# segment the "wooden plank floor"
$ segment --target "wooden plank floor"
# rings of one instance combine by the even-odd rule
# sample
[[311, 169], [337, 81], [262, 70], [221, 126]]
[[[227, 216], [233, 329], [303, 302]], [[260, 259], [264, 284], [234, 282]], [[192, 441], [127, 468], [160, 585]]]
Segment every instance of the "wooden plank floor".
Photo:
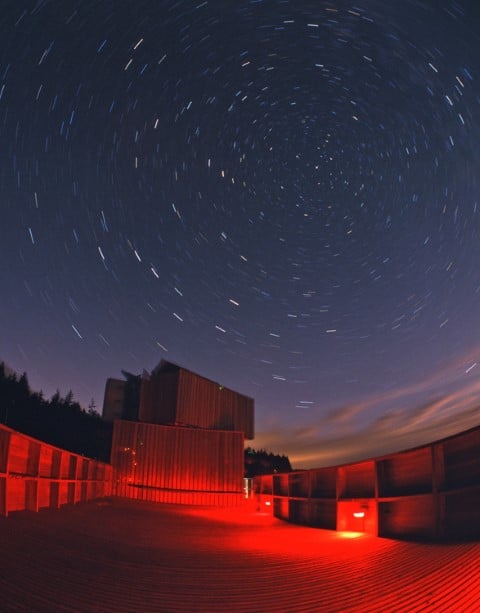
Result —
[[329, 612], [391, 612], [395, 611], [480, 612], [480, 543], [434, 545], [402, 542], [361, 535], [344, 534], [291, 525], [264, 514], [247, 511], [201, 509], [115, 499], [37, 513], [22, 513], [0, 518], [0, 611], [44, 611], [119, 612], [127, 611], [276, 612], [324, 611]]

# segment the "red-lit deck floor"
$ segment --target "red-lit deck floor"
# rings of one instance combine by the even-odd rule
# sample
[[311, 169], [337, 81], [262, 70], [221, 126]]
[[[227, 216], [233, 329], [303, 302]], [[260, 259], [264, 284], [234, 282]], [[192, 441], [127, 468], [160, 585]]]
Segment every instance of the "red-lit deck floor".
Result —
[[358, 537], [291, 525], [258, 513], [187, 508], [114, 499], [108, 502], [94, 503], [35, 514], [23, 513], [0, 519], [0, 611], [50, 611], [158, 611], [247, 612], [353, 611], [357, 612], [428, 611], [441, 612], [480, 611], [480, 543], [435, 545], [401, 542], [362, 535]]

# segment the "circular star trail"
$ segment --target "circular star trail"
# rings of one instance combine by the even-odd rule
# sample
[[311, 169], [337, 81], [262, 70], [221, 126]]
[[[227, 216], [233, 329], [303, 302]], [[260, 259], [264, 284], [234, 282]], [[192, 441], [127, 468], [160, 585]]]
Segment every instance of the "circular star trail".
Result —
[[105, 380], [124, 369], [136, 373], [151, 369], [163, 357], [256, 399], [257, 443], [289, 455], [296, 466], [342, 461], [424, 442], [478, 422], [480, 293], [480, 194], [478, 182], [480, 119], [480, 11], [472, 2], [252, 0], [107, 2], [41, 1], [7, 3], [0, 17], [3, 44], [0, 54], [1, 213], [1, 358], [18, 371], [27, 371], [32, 386], [48, 393], [71, 389], [85, 407], [93, 396], [100, 407]]

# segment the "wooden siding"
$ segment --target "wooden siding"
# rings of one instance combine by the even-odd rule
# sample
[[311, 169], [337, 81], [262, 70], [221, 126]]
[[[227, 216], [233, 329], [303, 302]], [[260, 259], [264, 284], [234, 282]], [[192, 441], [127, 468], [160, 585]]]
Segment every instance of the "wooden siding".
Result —
[[243, 433], [197, 429], [122, 421], [115, 421], [111, 456], [116, 486], [116, 495], [159, 502], [177, 502], [191, 504], [238, 504], [243, 498]]
[[139, 420], [144, 422], [169, 425], [175, 424], [179, 377], [179, 370], [162, 372], [152, 374], [151, 378], [144, 378], [141, 383], [139, 416]]
[[288, 512], [288, 520], [293, 523], [326, 529], [330, 529], [335, 530], [336, 526], [336, 509], [335, 504], [330, 501], [323, 501], [301, 500], [295, 499], [289, 501]]
[[444, 442], [445, 474], [445, 480], [448, 487], [457, 487], [480, 483], [480, 429], [468, 433], [468, 434], [462, 437], [454, 438]]
[[171, 363], [163, 362], [149, 375], [141, 380], [138, 420], [143, 422], [161, 425], [172, 425], [229, 431], [241, 431], [248, 440], [254, 437], [254, 400], [250, 398]]
[[431, 538], [435, 536], [436, 516], [436, 510], [431, 496], [421, 496], [417, 497], [407, 497], [388, 502], [379, 502], [379, 523], [378, 532], [379, 536], [398, 537], [424, 537]]
[[480, 538], [480, 488], [458, 492], [446, 496], [445, 501], [445, 528], [447, 536], [451, 538]]
[[400, 453], [378, 463], [379, 483], [379, 496], [383, 497], [413, 494], [428, 493], [432, 491], [432, 453], [430, 447], [425, 447], [409, 452]]
[[339, 497], [344, 498], [366, 498], [375, 496], [375, 467], [373, 461], [369, 461], [340, 467], [338, 477]]
[[[480, 535], [480, 426], [450, 437], [413, 449], [347, 465], [255, 477], [253, 481], [253, 491], [259, 509], [270, 503], [276, 517], [299, 523], [335, 529], [335, 516], [337, 530], [360, 532], [395, 538], [415, 537], [436, 540], [456, 538], [478, 539]], [[268, 490], [269, 483], [273, 483], [273, 488]]]
[[310, 525], [318, 528], [335, 530], [336, 526], [336, 512], [337, 512], [335, 500], [318, 500], [312, 501], [310, 520], [311, 519]]
[[126, 386], [126, 382], [118, 379], [109, 378], [106, 382], [102, 415], [105, 421], [112, 422], [116, 419], [123, 417]]
[[297, 497], [306, 498], [310, 497], [310, 478], [311, 474], [308, 470], [304, 472], [294, 473], [290, 474], [289, 483], [289, 497]]
[[110, 465], [76, 455], [0, 425], [0, 515], [7, 515], [11, 512], [24, 510], [37, 511], [42, 508], [57, 508], [64, 504], [90, 500], [111, 495], [112, 479], [112, 470]]
[[289, 489], [288, 485], [290, 476], [289, 474], [275, 474], [273, 477], [273, 491], [274, 495], [285, 496], [289, 496]]
[[254, 400], [186, 370], [180, 369], [177, 411], [177, 423], [212, 429], [242, 431], [247, 439], [253, 439], [254, 435], [253, 419], [254, 415]]
[[336, 494], [337, 468], [327, 468], [325, 469], [315, 470], [311, 471], [312, 477], [311, 494], [312, 498], [335, 498]]

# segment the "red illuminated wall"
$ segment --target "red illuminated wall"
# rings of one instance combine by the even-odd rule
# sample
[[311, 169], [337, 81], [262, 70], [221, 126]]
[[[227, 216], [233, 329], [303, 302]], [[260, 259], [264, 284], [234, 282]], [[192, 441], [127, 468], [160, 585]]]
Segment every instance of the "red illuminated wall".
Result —
[[55, 447], [0, 425], [0, 515], [8, 515], [8, 512], [26, 510], [37, 511], [42, 508], [57, 508], [65, 504], [90, 500], [112, 495], [112, 470], [111, 466]]
[[199, 429], [132, 422], [118, 420], [114, 425], [111, 460], [113, 467], [117, 495], [144, 500], [193, 504], [207, 504], [230, 505], [239, 504], [243, 498], [243, 474], [244, 470], [243, 433], [239, 432]]
[[397, 538], [409, 537], [435, 539], [452, 538], [480, 538], [480, 426], [454, 436], [414, 449], [352, 464], [297, 472], [256, 477], [254, 481], [254, 493], [259, 504], [268, 503], [276, 517], [297, 523], [323, 528], [368, 533], [381, 536]]

